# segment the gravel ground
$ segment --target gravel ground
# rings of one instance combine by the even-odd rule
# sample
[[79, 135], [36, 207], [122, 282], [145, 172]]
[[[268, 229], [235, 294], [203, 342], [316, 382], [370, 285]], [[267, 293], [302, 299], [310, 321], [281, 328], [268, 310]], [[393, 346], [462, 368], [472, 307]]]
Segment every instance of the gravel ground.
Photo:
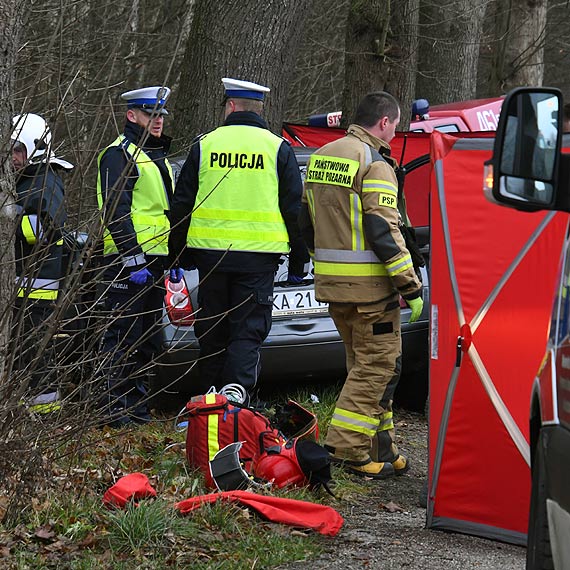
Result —
[[523, 570], [525, 566], [525, 548], [470, 536], [425, 529], [426, 511], [419, 506], [419, 494], [427, 474], [427, 422], [424, 416], [403, 411], [395, 413], [398, 442], [401, 451], [411, 459], [413, 465], [407, 475], [386, 481], [365, 483], [370, 490], [370, 494], [360, 494], [340, 501], [334, 505], [346, 520], [340, 534], [331, 539], [323, 539], [324, 552], [319, 559], [278, 567], [282, 569], [310, 568], [315, 569], [367, 569], [390, 570], [394, 569], [449, 570]]

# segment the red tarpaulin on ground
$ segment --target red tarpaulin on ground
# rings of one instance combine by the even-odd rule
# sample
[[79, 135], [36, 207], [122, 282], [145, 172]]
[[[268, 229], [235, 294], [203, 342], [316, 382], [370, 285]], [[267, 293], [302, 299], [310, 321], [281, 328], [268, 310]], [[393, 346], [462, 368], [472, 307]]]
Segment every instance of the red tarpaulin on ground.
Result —
[[435, 132], [432, 136], [430, 296], [431, 303], [428, 527], [446, 529], [522, 544], [526, 542], [530, 490], [529, 411], [531, 387], [545, 351], [562, 248], [567, 229], [568, 215], [549, 212], [525, 213], [492, 204], [483, 196], [483, 162], [491, 157], [493, 140], [461, 139]]

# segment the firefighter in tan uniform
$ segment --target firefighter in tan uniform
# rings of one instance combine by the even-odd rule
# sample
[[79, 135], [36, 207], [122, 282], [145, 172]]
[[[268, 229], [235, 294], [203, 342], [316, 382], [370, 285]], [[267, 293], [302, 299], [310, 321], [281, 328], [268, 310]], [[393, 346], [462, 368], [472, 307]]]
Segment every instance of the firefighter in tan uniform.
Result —
[[407, 459], [398, 453], [394, 438], [392, 399], [399, 378], [401, 350], [399, 295], [404, 298], [412, 310], [410, 321], [418, 320], [423, 308], [422, 286], [416, 274], [399, 226], [401, 220], [397, 205], [398, 190], [395, 172], [378, 151], [387, 151], [400, 118], [399, 104], [390, 94], [379, 92], [369, 94], [361, 101], [345, 137], [321, 147], [311, 158], [308, 165], [300, 219], [301, 229], [313, 258], [316, 299], [329, 303], [329, 311], [345, 344], [348, 375], [336, 405], [324, 444], [331, 454], [353, 473], [379, 479], [406, 472], [409, 466]]

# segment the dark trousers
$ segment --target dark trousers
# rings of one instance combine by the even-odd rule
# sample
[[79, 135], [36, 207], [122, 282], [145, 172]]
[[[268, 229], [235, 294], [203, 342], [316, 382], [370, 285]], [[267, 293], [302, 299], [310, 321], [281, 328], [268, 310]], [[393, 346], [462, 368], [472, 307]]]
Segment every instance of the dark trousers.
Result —
[[105, 300], [106, 326], [102, 342], [101, 350], [104, 361], [104, 369], [107, 385], [106, 405], [110, 408], [112, 416], [127, 410], [134, 416], [148, 415], [146, 381], [153, 368], [153, 361], [160, 351], [160, 325], [165, 291], [162, 270], [152, 270], [153, 279], [144, 285], [137, 285], [129, 281], [130, 268], [123, 269], [112, 265], [106, 270], [104, 279], [106, 290]]
[[53, 336], [54, 331], [50, 329], [49, 320], [54, 310], [54, 302], [38, 299], [24, 299], [18, 298], [13, 315], [12, 332], [12, 354], [14, 354], [14, 367], [18, 372], [18, 376], [22, 381], [27, 383], [27, 390], [32, 396], [55, 391], [59, 388], [58, 375], [55, 365], [57, 354], [56, 340]]
[[200, 309], [194, 326], [200, 345], [200, 359], [199, 366], [201, 387], [214, 386], [218, 389], [229, 383], [238, 383], [251, 392], [257, 381], [259, 370], [259, 353], [261, 345], [269, 333], [271, 325], [274, 271], [258, 273], [223, 272], [213, 272], [209, 274], [199, 268], [200, 282], [198, 297]]

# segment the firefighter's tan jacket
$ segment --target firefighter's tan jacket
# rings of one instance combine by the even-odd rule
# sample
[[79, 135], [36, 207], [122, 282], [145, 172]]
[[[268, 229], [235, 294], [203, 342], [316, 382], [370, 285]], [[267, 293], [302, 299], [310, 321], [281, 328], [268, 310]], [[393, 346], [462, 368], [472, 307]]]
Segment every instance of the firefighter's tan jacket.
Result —
[[412, 261], [399, 228], [400, 216], [397, 207], [398, 188], [395, 173], [378, 151], [385, 143], [358, 125], [350, 125], [346, 136], [322, 147], [311, 156], [307, 169], [300, 221], [302, 231], [312, 256], [315, 268], [315, 293], [318, 300], [326, 302], [371, 303], [394, 297], [397, 290], [407, 301], [421, 296], [421, 284], [413, 268]]

